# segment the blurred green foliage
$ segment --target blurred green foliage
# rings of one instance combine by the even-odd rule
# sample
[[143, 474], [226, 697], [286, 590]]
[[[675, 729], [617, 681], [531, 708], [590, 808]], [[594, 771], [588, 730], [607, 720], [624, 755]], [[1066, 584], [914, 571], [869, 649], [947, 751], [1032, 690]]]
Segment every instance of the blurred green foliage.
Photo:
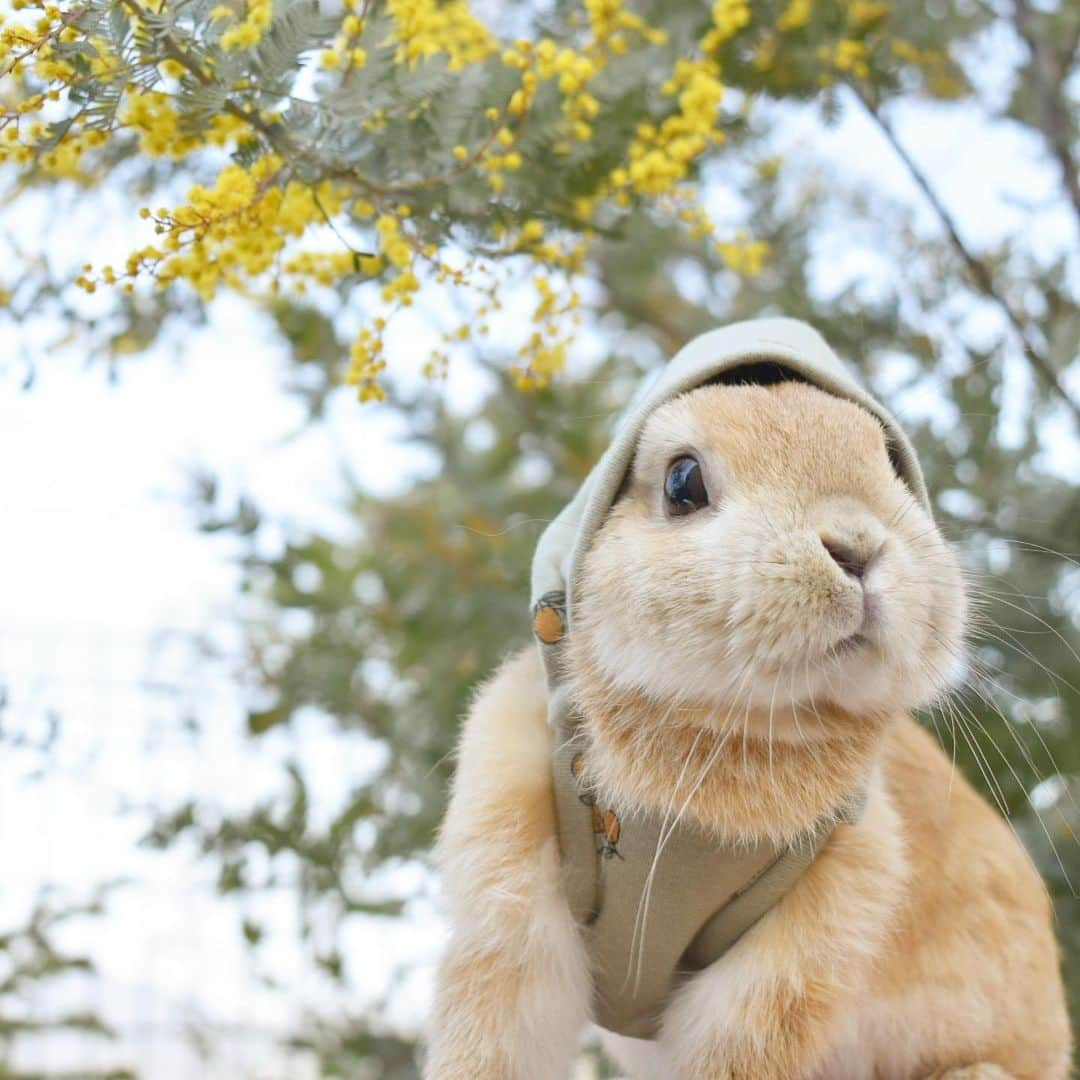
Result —
[[[38, 1074], [15, 1069], [7, 1064], [16, 1042], [24, 1038], [64, 1032], [107, 1038], [114, 1035], [95, 1010], [58, 1007], [50, 1004], [51, 993], [69, 977], [93, 974], [95, 965], [87, 955], [66, 949], [59, 941], [65, 925], [75, 920], [100, 916], [104, 910], [107, 887], [103, 887], [88, 901], [73, 904], [44, 890], [25, 922], [11, 929], [0, 930], [0, 1079], [5, 1080], [30, 1080]], [[79, 1073], [86, 1080], [129, 1080], [134, 1075], [124, 1070], [86, 1070]], [[44, 1003], [44, 1008], [27, 1009], [27, 999]]]

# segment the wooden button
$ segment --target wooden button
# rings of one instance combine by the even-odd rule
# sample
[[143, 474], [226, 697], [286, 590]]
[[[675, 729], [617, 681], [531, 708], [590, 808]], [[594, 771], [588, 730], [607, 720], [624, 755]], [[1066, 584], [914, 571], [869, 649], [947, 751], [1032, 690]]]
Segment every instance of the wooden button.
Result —
[[540, 605], [535, 611], [533, 621], [534, 632], [539, 639], [546, 644], [553, 644], [563, 637], [564, 629], [561, 615], [555, 608], [547, 605]]

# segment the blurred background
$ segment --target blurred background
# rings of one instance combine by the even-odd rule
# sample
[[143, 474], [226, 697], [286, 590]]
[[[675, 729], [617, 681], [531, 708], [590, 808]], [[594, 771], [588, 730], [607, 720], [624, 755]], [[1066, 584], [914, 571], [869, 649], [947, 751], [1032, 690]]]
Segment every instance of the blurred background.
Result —
[[[387, 400], [361, 405], [341, 380], [357, 315], [377, 310], [346, 286], [254, 299], [241, 290], [204, 303], [176, 290], [126, 307], [123, 320], [55, 284], [89, 260], [119, 262], [145, 239], [135, 206], [173, 165], [130, 161], [91, 186], [53, 177], [12, 180], [0, 209], [0, 274], [17, 298], [0, 313], [0, 1066], [3, 1077], [417, 1077], [418, 1042], [444, 928], [429, 853], [452, 771], [451, 747], [471, 688], [528, 635], [527, 574], [535, 539], [588, 471], [634, 386], [696, 332], [736, 319], [780, 312], [812, 321], [902, 420], [917, 442], [942, 527], [963, 553], [976, 605], [969, 666], [951, 698], [925, 717], [963, 772], [1009, 815], [1053, 891], [1074, 1013], [1080, 1006], [1080, 688], [1080, 186], [1076, 177], [1079, 8], [1050, 0], [934, 1], [888, 17], [891, 36], [949, 59], [884, 83], [757, 76], [725, 59], [724, 152], [700, 157], [692, 176], [697, 198], [738, 252], [705, 243], [674, 215], [633, 208], [593, 244], [565, 369], [539, 390], [515, 385], [513, 330], [534, 308], [528, 274], [508, 278], [493, 333], [458, 350], [443, 379], [423, 370], [451, 327], [478, 319], [451, 282], [428, 281], [386, 334]], [[565, 6], [541, 4], [486, 16], [526, 35]], [[634, 8], [673, 32], [703, 15], [690, 3]], [[525, 158], [534, 200], [519, 213], [542, 213], [550, 159]], [[800, 48], [817, 55], [816, 23], [804, 23]], [[641, 106], [629, 92], [616, 103], [631, 125]]]

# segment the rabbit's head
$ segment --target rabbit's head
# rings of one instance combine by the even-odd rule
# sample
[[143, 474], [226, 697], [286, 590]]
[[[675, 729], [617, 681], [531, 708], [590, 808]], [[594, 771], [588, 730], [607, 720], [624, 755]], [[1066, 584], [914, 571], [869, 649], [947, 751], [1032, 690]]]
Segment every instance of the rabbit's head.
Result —
[[577, 680], [610, 699], [625, 694], [647, 699], [671, 713], [744, 718], [746, 731], [794, 741], [814, 731], [813, 716], [882, 717], [926, 703], [944, 687], [961, 649], [965, 615], [963, 580], [956, 558], [930, 516], [894, 468], [880, 422], [862, 407], [799, 380], [771, 385], [708, 385], [670, 400], [655, 411], [643, 428], [623, 490], [585, 555], [575, 596], [572, 648]]

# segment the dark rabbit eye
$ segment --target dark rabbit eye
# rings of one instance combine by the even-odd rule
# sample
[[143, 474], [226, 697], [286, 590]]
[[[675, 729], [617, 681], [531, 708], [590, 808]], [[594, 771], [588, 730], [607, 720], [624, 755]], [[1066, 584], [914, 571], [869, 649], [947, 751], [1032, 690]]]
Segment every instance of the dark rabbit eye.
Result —
[[687, 515], [708, 505], [709, 499], [699, 463], [693, 457], [685, 456], [677, 459], [669, 466], [664, 486], [664, 491], [669, 513], [675, 516]]

